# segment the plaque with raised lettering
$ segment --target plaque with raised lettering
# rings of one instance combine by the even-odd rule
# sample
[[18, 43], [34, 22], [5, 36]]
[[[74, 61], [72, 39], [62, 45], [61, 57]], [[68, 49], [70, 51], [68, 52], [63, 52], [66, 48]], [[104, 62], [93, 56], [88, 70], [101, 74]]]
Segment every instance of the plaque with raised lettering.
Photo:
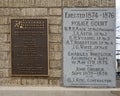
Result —
[[115, 60], [116, 62], [115, 55], [115, 47], [116, 43], [115, 42], [116, 38], [115, 31], [116, 33], [115, 22], [115, 8], [64, 8], [63, 11], [63, 76], [64, 86], [70, 86], [97, 87], [115, 87], [116, 85], [116, 74], [115, 67], [116, 65]]
[[48, 66], [49, 68], [48, 61], [48, 36], [47, 29], [48, 31], [47, 23], [47, 19], [12, 19], [11, 22], [11, 54], [12, 76], [48, 76]]

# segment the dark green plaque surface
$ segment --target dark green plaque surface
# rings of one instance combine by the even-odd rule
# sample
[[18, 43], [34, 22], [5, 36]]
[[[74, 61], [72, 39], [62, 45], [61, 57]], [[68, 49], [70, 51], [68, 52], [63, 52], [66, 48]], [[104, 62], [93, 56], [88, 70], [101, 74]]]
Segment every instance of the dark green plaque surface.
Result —
[[48, 42], [47, 25], [47, 19], [12, 19], [11, 22], [11, 49], [12, 69], [12, 76], [48, 76]]

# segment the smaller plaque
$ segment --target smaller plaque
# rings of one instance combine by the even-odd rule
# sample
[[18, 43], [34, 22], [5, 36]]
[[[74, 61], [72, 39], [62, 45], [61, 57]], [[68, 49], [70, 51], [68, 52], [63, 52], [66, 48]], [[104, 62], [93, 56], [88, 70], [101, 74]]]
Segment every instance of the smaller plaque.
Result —
[[12, 19], [11, 22], [11, 41], [12, 55], [11, 53], [12, 61], [12, 76], [48, 76], [48, 57], [48, 36], [47, 29], [48, 31], [47, 23], [47, 19]]

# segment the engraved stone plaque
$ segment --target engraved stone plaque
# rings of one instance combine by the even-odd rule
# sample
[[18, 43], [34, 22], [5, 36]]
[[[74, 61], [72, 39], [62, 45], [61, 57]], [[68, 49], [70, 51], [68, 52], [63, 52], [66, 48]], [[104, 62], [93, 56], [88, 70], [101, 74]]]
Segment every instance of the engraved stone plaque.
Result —
[[48, 57], [48, 37], [47, 28], [48, 30], [47, 23], [47, 19], [12, 19], [11, 22], [11, 48], [12, 70], [12, 76], [48, 76]]
[[116, 38], [115, 31], [116, 31], [115, 26], [115, 8], [64, 8], [63, 11], [63, 70], [64, 86], [80, 86], [87, 87], [85, 86], [94, 87], [115, 87], [116, 85], [116, 78], [115, 65], [116, 67], [115, 58], [115, 42]]

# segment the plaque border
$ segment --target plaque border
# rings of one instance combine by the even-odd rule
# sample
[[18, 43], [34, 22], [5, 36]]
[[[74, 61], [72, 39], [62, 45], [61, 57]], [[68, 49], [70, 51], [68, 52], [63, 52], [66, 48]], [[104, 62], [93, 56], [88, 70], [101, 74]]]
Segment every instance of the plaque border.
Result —
[[[50, 68], [49, 59], [49, 18], [47, 17], [31, 18], [30, 17], [26, 18], [22, 18], [18, 17], [20, 18], [15, 17], [17, 18], [12, 18], [8, 19], [10, 20], [10, 68], [11, 66], [10, 72], [10, 76], [13, 77], [43, 77], [41, 76], [45, 77], [49, 77], [50, 73], [49, 72]], [[48, 44], [47, 48], [47, 52], [48, 56], [47, 55], [48, 64], [48, 68], [47, 71], [48, 69], [47, 75], [32, 75], [18, 74], [12, 74], [12, 33], [11, 35], [12, 31], [12, 20], [18, 20], [16, 19], [20, 20], [27, 19], [46, 19], [47, 21], [47, 46]]]

